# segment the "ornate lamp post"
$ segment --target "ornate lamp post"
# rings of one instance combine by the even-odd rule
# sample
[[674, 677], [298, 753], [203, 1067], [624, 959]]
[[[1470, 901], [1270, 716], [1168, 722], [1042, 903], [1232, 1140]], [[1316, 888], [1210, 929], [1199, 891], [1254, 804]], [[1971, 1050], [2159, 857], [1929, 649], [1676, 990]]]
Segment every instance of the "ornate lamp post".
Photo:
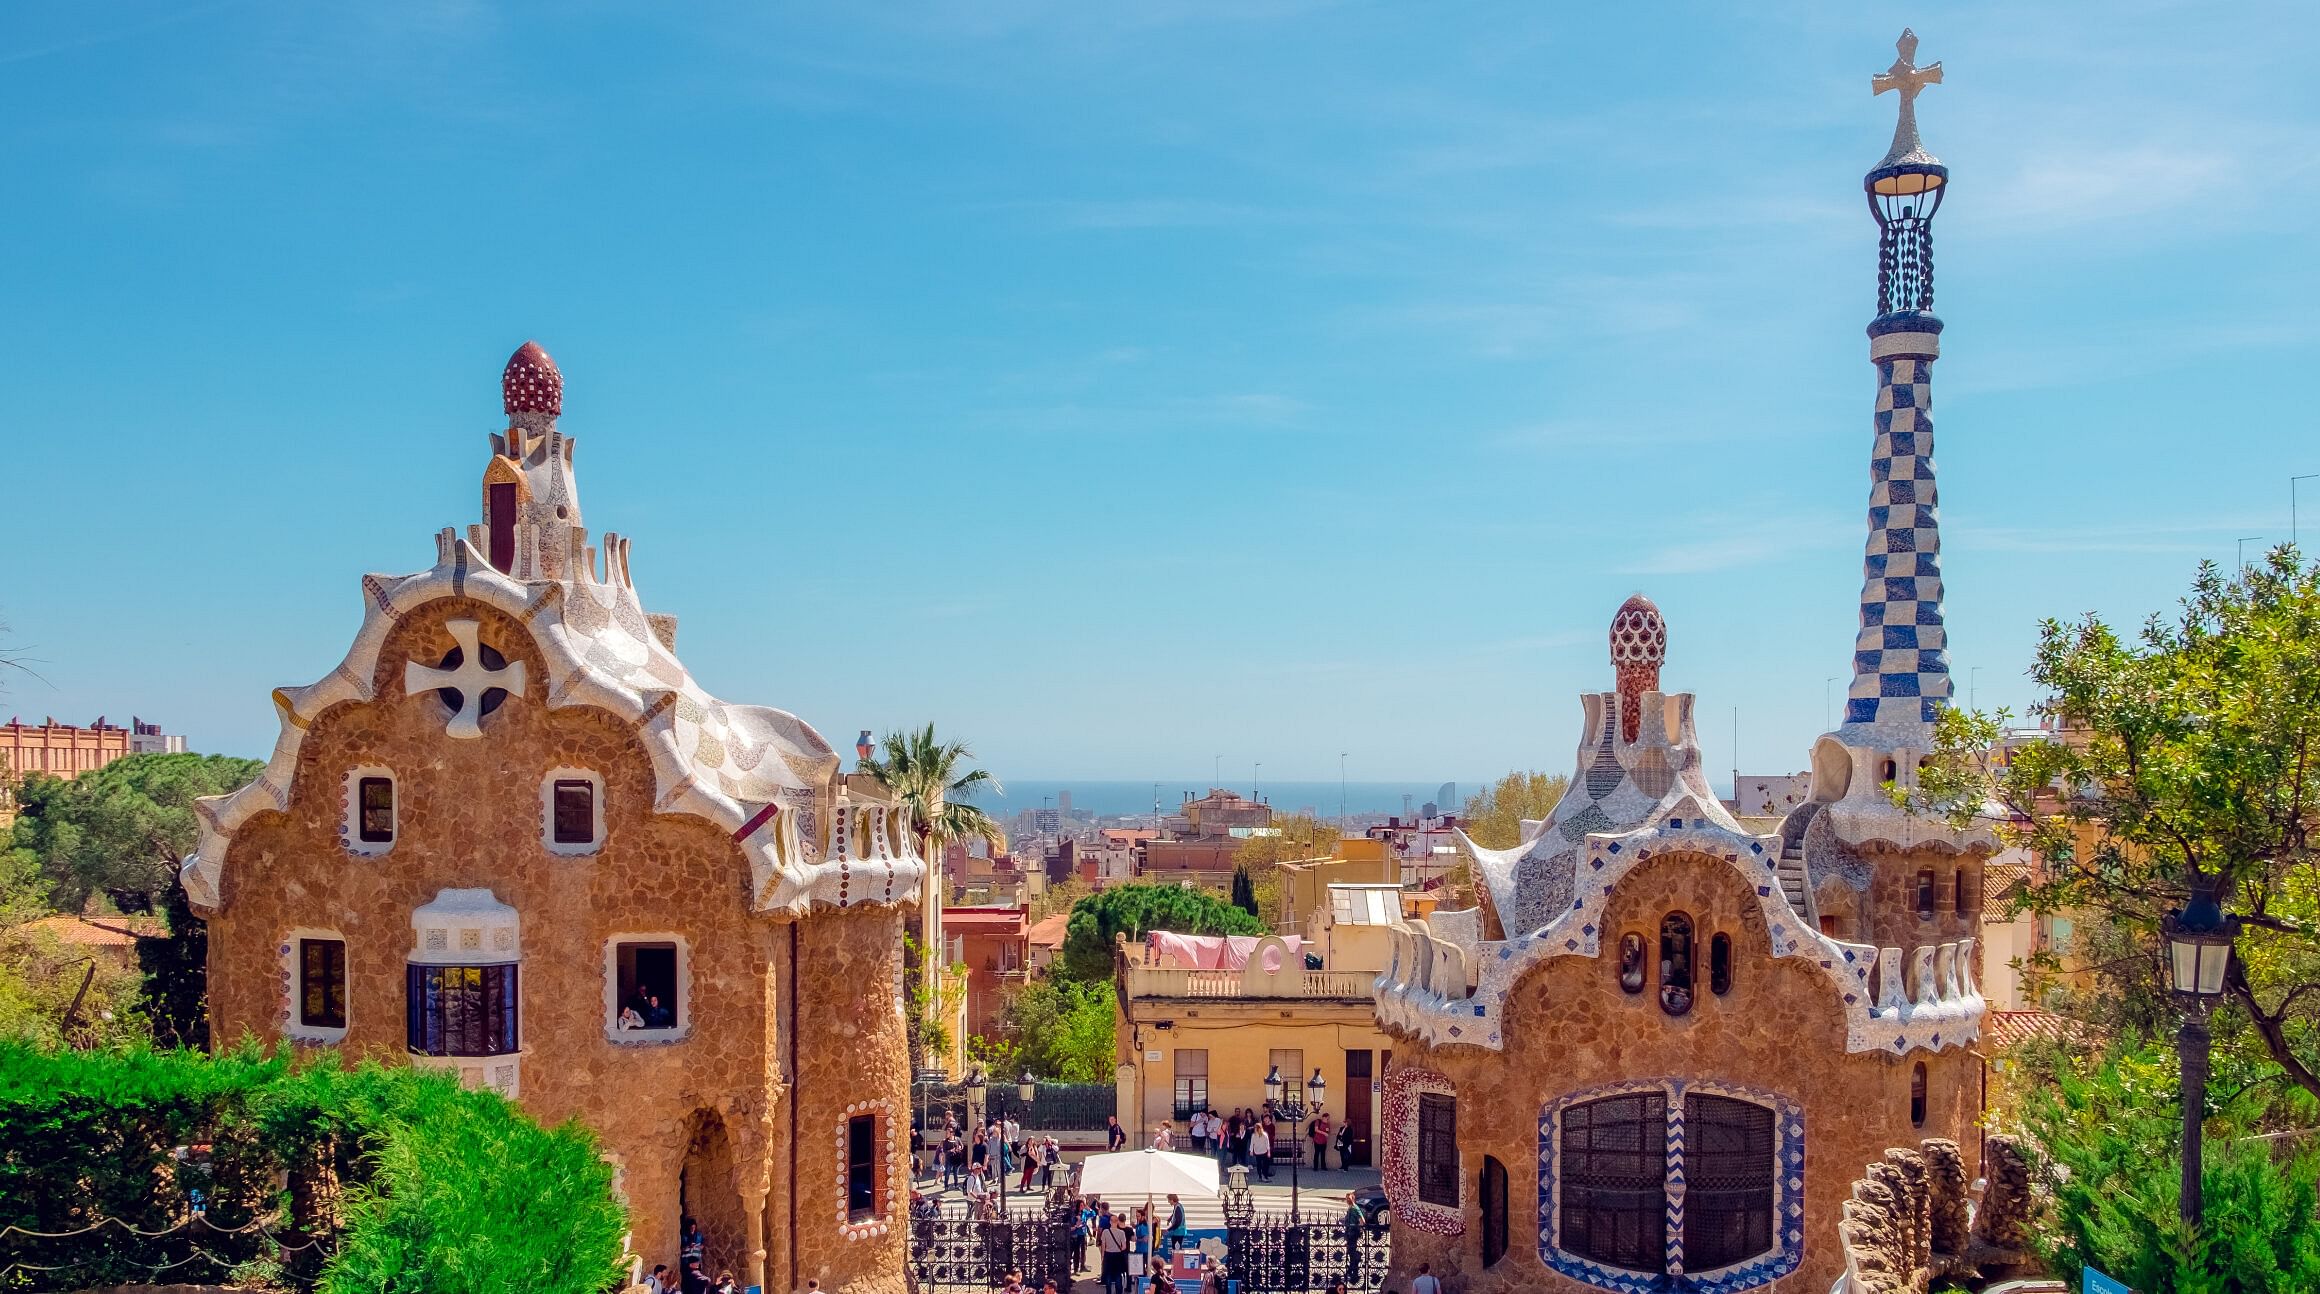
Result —
[[1285, 1083], [1276, 1064], [1263, 1082], [1268, 1101], [1276, 1116], [1291, 1121], [1292, 1145], [1298, 1148], [1292, 1158], [1292, 1203], [1290, 1216], [1292, 1222], [1299, 1221], [1300, 1189], [1299, 1172], [1303, 1150], [1302, 1121], [1311, 1113], [1321, 1110], [1327, 1085], [1318, 1066], [1306, 1084], [1306, 1094], [1301, 1096]]
[[[979, 1066], [970, 1072], [963, 1084], [968, 1115], [968, 1140], [971, 1145], [973, 1137], [980, 1134], [985, 1125], [987, 1082]], [[993, 1159], [986, 1146], [986, 1167], [992, 1163]]]
[[2197, 874], [2184, 908], [2163, 918], [2161, 929], [2168, 945], [2170, 985], [2184, 1020], [2178, 1037], [2183, 1108], [2180, 1216], [2187, 1225], [2198, 1227], [2203, 1215], [2203, 1113], [2211, 1050], [2209, 1016], [2221, 997], [2239, 921], [2224, 914], [2217, 896], [2220, 878]]

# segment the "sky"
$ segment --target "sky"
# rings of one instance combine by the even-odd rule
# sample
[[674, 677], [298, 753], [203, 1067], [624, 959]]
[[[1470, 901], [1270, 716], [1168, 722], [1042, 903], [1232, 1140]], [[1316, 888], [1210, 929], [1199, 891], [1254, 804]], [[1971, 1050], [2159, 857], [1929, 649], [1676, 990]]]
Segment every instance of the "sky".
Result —
[[[426, 567], [437, 528], [473, 523], [505, 357], [534, 337], [560, 362], [587, 524], [629, 535], [646, 606], [681, 617], [681, 654], [713, 693], [798, 712], [843, 750], [857, 730], [933, 722], [1003, 778], [1309, 778], [1440, 780], [1570, 764], [1582, 691], [1610, 687], [1604, 627], [1629, 593], [1655, 598], [1671, 624], [1665, 687], [1697, 693], [1708, 767], [1796, 771], [1843, 693], [1855, 629], [1871, 426], [1875, 234], [1859, 185], [1891, 140], [1895, 100], [1869, 94], [1906, 22], [1947, 75], [1919, 101], [1924, 141], [1953, 171], [1935, 242], [1944, 354], [1933, 373], [1953, 664], [1961, 699], [2022, 709], [2038, 620], [2094, 612], [2128, 622], [2174, 605], [2197, 566], [2289, 537], [2292, 475], [2320, 470], [2313, 402], [2320, 105], [2311, 14], [2284, 3], [1582, 5], [1020, 0], [874, 5], [11, 5], [0, 16], [0, 512], [8, 521], [0, 616], [38, 674], [0, 679], [0, 715], [157, 719], [200, 749], [263, 756], [276, 734], [269, 689], [326, 675], [360, 624], [359, 575]], [[2301, 483], [2302, 519], [2320, 528], [2320, 478]]]

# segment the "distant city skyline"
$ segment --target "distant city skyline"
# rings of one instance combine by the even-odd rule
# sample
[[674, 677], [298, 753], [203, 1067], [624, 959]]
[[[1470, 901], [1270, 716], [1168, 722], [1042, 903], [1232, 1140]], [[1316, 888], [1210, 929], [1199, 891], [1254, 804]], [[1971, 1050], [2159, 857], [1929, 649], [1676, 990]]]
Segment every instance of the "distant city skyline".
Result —
[[[0, 717], [147, 715], [202, 750], [263, 757], [277, 734], [270, 690], [327, 675], [358, 618], [361, 574], [426, 567], [437, 528], [472, 523], [502, 362], [529, 337], [560, 362], [588, 525], [629, 535], [646, 608], [675, 615], [693, 674], [717, 695], [794, 711], [850, 759], [852, 735], [932, 722], [1007, 780], [1223, 770], [1222, 781], [1368, 779], [1568, 769], [1584, 692], [1611, 687], [1604, 627], [1629, 593], [1649, 594], [1670, 625], [1665, 686], [1697, 694], [1701, 743], [1715, 774], [1799, 770], [1851, 672], [1868, 482], [1876, 236], [1859, 185], [1892, 136], [1894, 101], [1869, 94], [1905, 23], [1949, 72], [1917, 105], [1925, 142], [1953, 171], [1941, 238], [1939, 426], [1949, 650], [1959, 698], [2022, 709], [2038, 620], [2095, 610], [2124, 625], [2173, 607], [2202, 558], [2228, 563], [2290, 534], [2290, 477], [2320, 470], [2303, 395], [2320, 261], [2298, 254], [2316, 194], [2308, 15], [2283, 3], [2136, 10], [2092, 3], [1636, 8], [1165, 3], [1122, 9], [1024, 1], [810, 12], [612, 6], [516, 15], [485, 6], [19, 8], [0, 21], [0, 125], [11, 160], [0, 421], [18, 562], [0, 585], [0, 618], [40, 675], [0, 677]], [[2303, 482], [2301, 522], [2320, 526], [2320, 482]]]

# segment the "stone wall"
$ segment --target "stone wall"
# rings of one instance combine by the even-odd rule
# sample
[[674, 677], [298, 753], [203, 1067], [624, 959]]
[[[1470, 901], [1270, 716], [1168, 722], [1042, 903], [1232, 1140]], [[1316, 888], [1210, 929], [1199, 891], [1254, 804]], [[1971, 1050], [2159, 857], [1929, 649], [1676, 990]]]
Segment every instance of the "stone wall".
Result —
[[[1845, 1268], [1836, 1227], [1852, 1176], [1886, 1147], [1931, 1133], [1970, 1141], [1979, 1111], [1979, 1061], [1965, 1048], [1903, 1054], [1849, 1053], [1838, 990], [1818, 967], [1798, 959], [1774, 959], [1755, 889], [1720, 859], [1669, 854], [1637, 865], [1614, 891], [1604, 913], [1601, 956], [1550, 958], [1524, 977], [1508, 1000], [1502, 1054], [1461, 1047], [1429, 1048], [1397, 1040], [1391, 1065], [1439, 1071], [1456, 1085], [1465, 1220], [1462, 1234], [1448, 1237], [1397, 1224], [1393, 1265], [1397, 1285], [1426, 1260], [1470, 1294], [1520, 1290], [1576, 1291], [1595, 1288], [1548, 1268], [1539, 1256], [1542, 1112], [1560, 1097], [1632, 1080], [1668, 1077], [1768, 1092], [1801, 1108], [1804, 1129], [1802, 1254], [1797, 1270], [1762, 1288], [1822, 1294]], [[1653, 993], [1627, 994], [1618, 986], [1618, 936], [1634, 929], [1655, 944], [1660, 917], [1671, 910], [1692, 916], [1701, 957], [1698, 1001], [1685, 1017], [1666, 1016]], [[1507, 1167], [1511, 1245], [1497, 1265], [1483, 1269], [1479, 1177], [1486, 1154]], [[1718, 931], [1733, 938], [1735, 975], [1729, 995], [1709, 992], [1706, 975], [1707, 940]], [[1928, 1109], [1923, 1129], [1910, 1124], [1911, 1070], [1926, 1065]]]
[[2023, 1154], [2012, 1138], [1989, 1136], [1985, 1152], [1988, 1181], [1978, 1211], [1972, 1205], [1970, 1182], [1958, 1144], [1944, 1139], [1923, 1140], [1916, 1149], [1892, 1148], [1869, 1164], [1844, 1203], [1840, 1230], [1846, 1259], [1841, 1294], [1924, 1294], [1943, 1280], [1971, 1281], [2023, 1274], [2027, 1268], [2028, 1174]]
[[[415, 944], [409, 914], [445, 888], [486, 888], [521, 914], [521, 1104], [546, 1123], [577, 1117], [599, 1135], [631, 1212], [635, 1253], [676, 1267], [680, 1190], [708, 1229], [708, 1265], [756, 1284], [790, 1265], [788, 1252], [769, 1248], [764, 1223], [789, 1195], [787, 1073], [795, 1073], [815, 1132], [801, 1182], [831, 1209], [833, 1122], [849, 1099], [886, 1094], [901, 1107], [908, 1091], [891, 965], [899, 953], [895, 912], [858, 910], [807, 917], [793, 1009], [788, 975], [791, 923], [750, 910], [748, 865], [730, 835], [697, 818], [655, 814], [651, 764], [631, 728], [599, 710], [541, 705], [545, 669], [527, 634], [512, 619], [474, 601], [447, 598], [396, 626], [379, 658], [376, 701], [335, 706], [310, 722], [287, 811], [257, 814], [234, 835], [210, 932], [210, 1003], [216, 1042], [283, 1039], [292, 1000], [284, 943], [291, 930], [327, 931], [346, 940], [348, 1022], [344, 1041], [320, 1049], [344, 1058], [406, 1059], [404, 965]], [[689, 952], [689, 1029], [679, 1041], [613, 1042], [605, 1025], [606, 943], [624, 933], [679, 938]], [[454, 645], [442, 622], [458, 616], [481, 621], [481, 639], [526, 668], [531, 694], [506, 700], [469, 742], [445, 738], [445, 709], [433, 694], [403, 695], [403, 664], [437, 661]], [[590, 856], [555, 856], [542, 844], [541, 780], [556, 767], [591, 769], [603, 777], [604, 846]], [[370, 763], [391, 769], [397, 779], [398, 825], [393, 847], [377, 857], [356, 857], [341, 840], [345, 770]], [[900, 1245], [852, 1244], [842, 1262], [826, 1242], [835, 1230], [818, 1202], [819, 1228], [799, 1234], [810, 1261], [853, 1288], [880, 1289], [874, 1271], [900, 1282]], [[797, 1069], [786, 1065], [783, 1031], [794, 1019], [801, 1034]], [[894, 1127], [895, 1145], [906, 1145], [907, 1122]]]

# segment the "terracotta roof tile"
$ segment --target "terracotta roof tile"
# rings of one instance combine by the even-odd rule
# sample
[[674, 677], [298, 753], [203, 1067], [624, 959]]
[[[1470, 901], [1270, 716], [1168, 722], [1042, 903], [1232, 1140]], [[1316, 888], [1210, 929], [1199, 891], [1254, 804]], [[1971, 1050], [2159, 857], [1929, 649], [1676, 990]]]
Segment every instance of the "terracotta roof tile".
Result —
[[1986, 1035], [1993, 1049], [2006, 1050], [2034, 1041], [2070, 1043], [2089, 1039], [2097, 1032], [2084, 1022], [2050, 1012], [2034, 1011], [1991, 1011], [1986, 1018]]

